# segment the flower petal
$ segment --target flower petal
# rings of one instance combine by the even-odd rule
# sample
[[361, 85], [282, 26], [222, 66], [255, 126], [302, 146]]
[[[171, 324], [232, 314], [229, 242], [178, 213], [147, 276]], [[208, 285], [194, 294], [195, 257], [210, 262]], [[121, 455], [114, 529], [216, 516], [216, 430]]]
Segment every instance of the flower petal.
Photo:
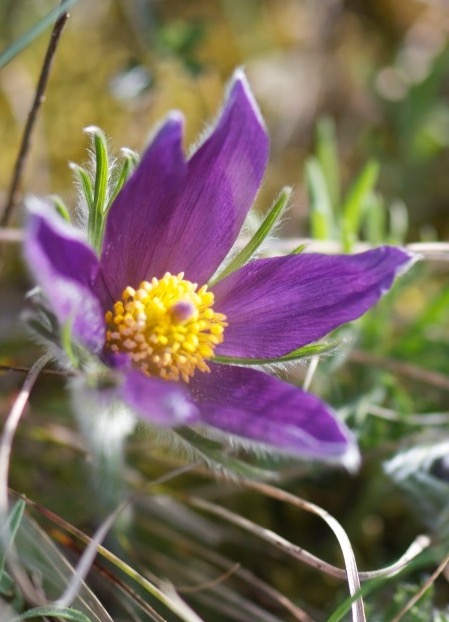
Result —
[[174, 427], [193, 423], [199, 418], [199, 412], [195, 405], [190, 401], [188, 394], [181, 384], [166, 381], [156, 378], [151, 378], [135, 370], [124, 371], [124, 381], [120, 388], [120, 395], [124, 402], [130, 406], [142, 418], [150, 422], [161, 426]]
[[164, 264], [167, 253], [166, 244], [176, 244], [175, 240], [167, 238], [169, 222], [173, 215], [173, 208], [176, 203], [176, 198], [186, 173], [186, 165], [182, 150], [182, 133], [183, 119], [181, 114], [173, 112], [168, 117], [144, 154], [140, 163], [111, 206], [106, 224], [101, 259], [101, 263], [107, 284], [113, 298], [117, 300], [126, 286], [137, 286], [141, 281], [153, 276], [162, 276], [167, 269]]
[[209, 425], [237, 436], [252, 440], [288, 453], [301, 455], [321, 459], [338, 459], [356, 466], [358, 454], [352, 434], [343, 424], [338, 421], [330, 408], [316, 397], [280, 380], [256, 370], [234, 366], [211, 364], [211, 374], [196, 374], [189, 384], [194, 399], [201, 410], [201, 420]]
[[118, 299], [126, 285], [136, 286], [143, 280], [161, 276], [168, 271], [174, 274], [185, 272], [187, 278], [202, 284], [214, 273], [234, 242], [258, 190], [265, 169], [268, 151], [268, 139], [259, 112], [243, 75], [240, 71], [235, 77], [222, 113], [213, 131], [186, 164], [181, 151], [182, 130], [181, 115], [174, 113], [169, 117], [144, 155], [141, 162], [112, 205], [107, 220], [101, 261], [108, 286], [114, 298]]
[[240, 231], [246, 216], [255, 198], [263, 177], [268, 156], [269, 142], [262, 119], [243, 72], [237, 71], [234, 76], [223, 110], [212, 132], [189, 160], [187, 179], [171, 219], [164, 243], [167, 252], [164, 267], [172, 273], [184, 272], [189, 280], [203, 284], [211, 277], [229, 251]]
[[306, 254], [258, 260], [248, 264], [214, 286], [215, 310], [226, 315], [229, 326], [225, 329], [224, 342], [216, 348], [216, 354], [225, 356], [265, 358], [280, 356], [319, 339], [340, 325], [358, 318], [375, 304], [392, 285], [395, 275], [412, 261], [412, 256], [404, 250], [392, 247], [383, 247], [353, 255], [328, 255]]
[[102, 281], [98, 259], [93, 251], [81, 238], [75, 229], [67, 225], [45, 204], [37, 200], [30, 200], [29, 205], [30, 211], [27, 227], [24, 248], [25, 256], [36, 281], [41, 288], [61, 325], [70, 322], [72, 333], [77, 340], [92, 349], [98, 350], [103, 346], [105, 327], [101, 298], [107, 298]]

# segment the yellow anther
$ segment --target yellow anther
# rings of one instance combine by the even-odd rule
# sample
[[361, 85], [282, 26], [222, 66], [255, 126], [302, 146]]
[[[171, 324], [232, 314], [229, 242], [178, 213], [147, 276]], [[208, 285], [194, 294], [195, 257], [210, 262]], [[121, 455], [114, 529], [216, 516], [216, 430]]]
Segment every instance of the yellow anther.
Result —
[[205, 360], [213, 357], [215, 347], [223, 341], [224, 330], [227, 325], [226, 316], [213, 310], [214, 296], [204, 285], [197, 292], [197, 285], [184, 279], [184, 272], [177, 275], [167, 273], [160, 279], [152, 278], [151, 282], [143, 281], [137, 289], [127, 286], [121, 297], [105, 315], [107, 327], [105, 349], [115, 353], [125, 353], [129, 355], [133, 364], [146, 374], [174, 381], [181, 379], [188, 382], [197, 369], [203, 372], [210, 371]]

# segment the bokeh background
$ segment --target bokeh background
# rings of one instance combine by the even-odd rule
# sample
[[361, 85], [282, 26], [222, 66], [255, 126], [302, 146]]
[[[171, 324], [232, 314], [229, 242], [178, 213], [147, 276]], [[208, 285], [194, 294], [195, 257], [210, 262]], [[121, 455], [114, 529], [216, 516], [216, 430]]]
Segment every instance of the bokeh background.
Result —
[[[449, 233], [449, 3], [442, 0], [79, 0], [74, 6], [59, 45], [22, 185], [24, 193], [60, 195], [69, 207], [77, 203], [68, 162], [87, 162], [85, 126], [98, 125], [107, 133], [113, 151], [126, 146], [141, 152], [155, 124], [173, 107], [186, 114], [186, 150], [216, 115], [233, 68], [243, 65], [271, 135], [271, 161], [255, 208], [262, 214], [285, 184], [295, 187], [290, 212], [278, 231], [279, 236], [305, 237], [310, 234], [309, 202], [304, 173], [305, 162], [316, 149], [317, 125], [322, 118], [334, 119], [342, 190], [347, 189], [367, 161], [374, 158], [381, 165], [376, 190], [390, 210], [389, 217], [403, 220], [404, 241], [447, 240]], [[407, 496], [385, 475], [381, 463], [396, 452], [421, 444], [431, 448], [447, 436], [447, 427], [436, 430], [425, 424], [412, 427], [403, 418], [415, 413], [447, 411], [448, 389], [413, 377], [382, 364], [382, 357], [448, 377], [449, 326], [448, 322], [447, 263], [418, 267], [368, 319], [340, 336], [359, 352], [358, 359], [345, 347], [320, 367], [312, 388], [344, 411], [358, 434], [366, 457], [360, 475], [303, 465], [287, 468], [283, 486], [333, 512], [348, 530], [362, 568], [381, 567], [399, 556], [419, 532], [429, 530], [444, 542], [440, 519], [449, 499], [446, 465], [440, 465]], [[210, 547], [237, 561], [309, 611], [315, 620], [325, 620], [346, 596], [345, 585], [282, 555], [222, 523], [189, 514], [182, 530], [178, 520], [165, 527], [171, 513], [149, 498], [136, 510], [139, 521], [124, 549], [134, 562], [179, 584], [201, 582], [219, 574], [212, 560], [205, 561], [204, 550]], [[10, 485], [91, 534], [97, 509], [88, 486], [88, 456], [72, 418], [61, 380], [48, 375], [40, 380], [15, 444]], [[334, 563], [342, 564], [335, 539], [317, 519], [232, 484], [192, 475], [162, 493], [175, 495], [186, 490], [224, 504]], [[0, 71], [0, 204], [4, 201], [22, 132], [48, 42], [49, 29]], [[16, 246], [3, 248], [0, 355], [3, 365], [29, 365], [39, 353], [18, 320], [29, 281]], [[255, 587], [233, 576], [224, 582], [241, 600], [232, 601], [226, 591], [185, 596], [209, 620], [294, 620]], [[48, 0], [0, 0], [0, 48], [6, 48], [55, 6]], [[433, 567], [431, 555], [429, 565], [375, 592], [370, 603], [372, 620], [389, 621], [395, 606], [405, 602]], [[128, 444], [129, 468], [150, 481], [174, 461], [141, 433]], [[435, 607], [447, 607], [447, 581], [443, 579], [411, 620], [431, 621]], [[6, 414], [23, 376], [13, 372], [3, 374], [2, 411]], [[104, 579], [99, 591], [120, 620], [127, 618]], [[394, 410], [394, 422], [372, 417], [367, 403]], [[265, 617], [245, 607], [251, 602], [268, 612]], [[22, 224], [23, 208], [19, 205], [12, 224]], [[442, 485], [430, 502], [425, 488]], [[53, 528], [41, 520], [44, 532]]]

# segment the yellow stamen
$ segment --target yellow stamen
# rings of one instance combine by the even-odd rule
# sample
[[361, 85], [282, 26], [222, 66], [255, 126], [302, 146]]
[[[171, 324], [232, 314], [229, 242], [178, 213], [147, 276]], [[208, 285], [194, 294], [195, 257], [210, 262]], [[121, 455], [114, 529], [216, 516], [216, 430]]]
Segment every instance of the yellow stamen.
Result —
[[197, 369], [204, 372], [210, 371], [205, 361], [213, 356], [216, 345], [222, 343], [224, 330], [227, 325], [226, 316], [213, 310], [214, 296], [204, 285], [197, 292], [197, 284], [184, 279], [184, 274], [173, 275], [167, 272], [162, 279], [153, 278], [151, 282], [143, 281], [137, 290], [127, 287], [123, 292], [122, 296], [105, 315], [107, 327], [105, 349], [115, 353], [127, 353], [136, 367], [150, 376], [156, 376], [168, 380], [183, 380], [187, 383]]

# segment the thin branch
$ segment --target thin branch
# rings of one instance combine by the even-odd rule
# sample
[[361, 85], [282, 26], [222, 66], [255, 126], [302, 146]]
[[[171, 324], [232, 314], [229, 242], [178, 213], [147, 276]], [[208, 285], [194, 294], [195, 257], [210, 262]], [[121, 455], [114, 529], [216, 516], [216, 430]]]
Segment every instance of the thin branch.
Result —
[[[20, 184], [31, 144], [32, 135], [39, 111], [44, 99], [52, 64], [59, 40], [66, 22], [69, 16], [68, 11], [64, 11], [56, 21], [54, 25], [36, 89], [35, 95], [27, 120], [24, 130], [22, 140], [16, 162], [14, 168], [10, 186], [8, 192], [4, 210], [0, 223], [2, 227], [8, 226], [14, 208], [18, 201]], [[61, 5], [65, 4], [62, 0]]]
[[425, 593], [438, 577], [442, 573], [449, 562], [449, 553], [443, 560], [432, 575], [428, 579], [417, 592], [409, 601], [397, 615], [390, 622], [399, 622], [402, 617], [414, 606]]
[[[345, 569], [332, 565], [279, 535], [271, 530], [256, 524], [248, 519], [221, 506], [199, 498], [190, 496], [182, 496], [189, 504], [202, 510], [220, 517], [270, 543], [290, 556], [332, 577], [343, 580], [347, 580], [347, 573]], [[395, 575], [405, 568], [409, 563], [430, 545], [430, 538], [425, 535], [419, 535], [400, 558], [390, 565], [376, 570], [358, 572], [361, 581], [365, 581], [382, 578], [389, 578]]]
[[392, 422], [397, 422], [402, 424], [423, 426], [426, 425], [436, 426], [449, 424], [449, 412], [425, 413], [398, 413], [397, 411], [374, 404], [372, 404], [367, 407], [367, 414], [373, 416]]
[[353, 362], [370, 365], [386, 369], [400, 375], [403, 375], [408, 377], [444, 390], [449, 391], [449, 376], [435, 371], [427, 370], [415, 365], [397, 360], [389, 359], [362, 351], [354, 350], [348, 354], [348, 359]]
[[7, 243], [22, 243], [24, 238], [23, 230], [21, 229], [10, 227], [0, 228], [0, 242]]
[[[30, 368], [17, 366], [4, 365], [0, 365], [0, 372], [10, 372], [23, 373], [27, 374], [30, 372]], [[61, 376], [67, 377], [68, 376], [73, 375], [73, 373], [55, 369], [43, 369], [42, 372], [43, 374]]]
[[[267, 245], [267, 250], [279, 253], [290, 253], [300, 246], [305, 245], [304, 252], [313, 253], [337, 254], [342, 252], [342, 245], [338, 242], [331, 240], [314, 240], [306, 238], [286, 237], [285, 238], [271, 239]], [[426, 261], [434, 261], [449, 262], [449, 242], [415, 242], [402, 245], [405, 249], [418, 254]], [[23, 231], [13, 228], [2, 228], [0, 225], [0, 242], [9, 242], [14, 243], [23, 241]], [[375, 248], [371, 245], [363, 242], [359, 242], [354, 245], [352, 249], [354, 253], [361, 252]], [[249, 240], [243, 236], [238, 243], [238, 247], [242, 246]]]
[[[331, 240], [315, 240], [307, 238], [289, 237], [270, 240], [268, 248], [279, 253], [288, 253], [292, 252], [300, 246], [305, 245], [304, 252], [315, 253], [333, 254], [342, 252], [342, 245], [339, 241]], [[424, 260], [435, 261], [449, 262], [449, 242], [436, 242], [415, 242], [401, 245], [404, 249], [422, 256]], [[352, 252], [357, 253], [372, 249], [374, 245], [364, 242], [356, 242], [352, 248]], [[244, 244], [247, 240], [242, 238], [241, 243]]]
[[[265, 483], [244, 479], [243, 482], [245, 486], [261, 492], [266, 495], [291, 504], [305, 511], [319, 516], [331, 528], [339, 543], [344, 560], [346, 569], [348, 587], [351, 595], [353, 597], [360, 593], [360, 580], [354, 553], [349, 539], [344, 529], [336, 519], [324, 509], [314, 504], [285, 491]], [[360, 594], [352, 604], [352, 612], [353, 622], [366, 622], [366, 618], [362, 596]]]

